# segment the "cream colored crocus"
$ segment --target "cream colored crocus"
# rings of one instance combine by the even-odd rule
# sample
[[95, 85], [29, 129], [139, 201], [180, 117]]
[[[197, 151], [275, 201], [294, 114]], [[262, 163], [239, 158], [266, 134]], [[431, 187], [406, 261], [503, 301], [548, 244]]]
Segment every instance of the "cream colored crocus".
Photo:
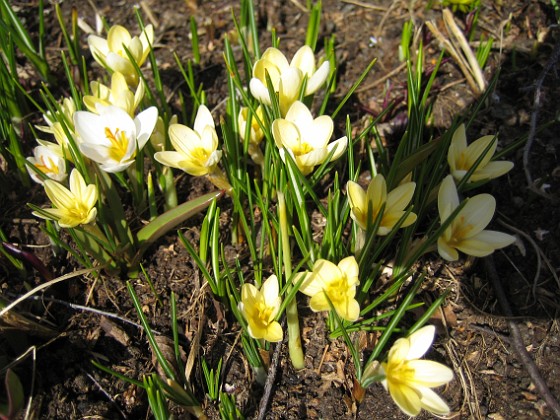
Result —
[[132, 118], [135, 114], [136, 109], [142, 100], [144, 95], [145, 89], [144, 84], [141, 80], [134, 92], [130, 90], [123, 74], [119, 72], [114, 72], [111, 78], [111, 86], [109, 87], [97, 81], [93, 81], [90, 85], [91, 95], [84, 96], [83, 100], [85, 105], [90, 112], [98, 113], [98, 104], [103, 107], [111, 105], [116, 106], [126, 111]]
[[214, 170], [221, 158], [222, 154], [222, 150], [217, 150], [218, 144], [218, 139], [212, 115], [205, 105], [201, 105], [198, 110], [196, 115], [193, 129], [181, 124], [173, 124], [169, 126], [169, 134], [171, 143], [175, 151], [165, 151], [157, 152], [154, 156], [157, 161], [167, 166], [182, 170], [193, 176], [201, 176], [209, 174]]
[[[485, 229], [490, 222], [495, 212], [496, 202], [493, 196], [489, 194], [479, 194], [469, 199], [438, 239], [437, 243], [438, 251], [441, 257], [449, 261], [456, 261], [459, 257], [459, 251], [472, 256], [479, 257], [487, 256], [496, 250], [512, 244], [515, 240], [513, 236], [500, 232]], [[441, 183], [438, 194], [438, 206], [441, 223], [446, 221], [460, 204], [458, 193], [452, 176], [448, 175]]]
[[281, 299], [279, 295], [279, 286], [277, 277], [273, 274], [263, 283], [260, 290], [252, 284], [246, 283], [242, 286], [241, 300], [239, 303], [239, 309], [247, 322], [248, 332], [251, 337], [257, 339], [263, 339], [270, 342], [278, 342], [283, 340], [283, 331], [279, 323], [275, 319], [281, 306]]
[[253, 76], [250, 82], [250, 90], [253, 96], [263, 104], [271, 105], [271, 100], [267, 86], [266, 74], [269, 75], [274, 91], [278, 93], [281, 113], [285, 115], [293, 102], [297, 100], [304, 78], [307, 78], [304, 96], [313, 95], [326, 81], [330, 71], [330, 65], [328, 61], [324, 61], [321, 66], [317, 69], [314, 55], [312, 49], [306, 45], [298, 50], [290, 63], [281, 51], [275, 48], [268, 48], [258, 61], [253, 65]]
[[34, 215], [38, 217], [57, 221], [60, 226], [66, 228], [72, 228], [81, 225], [85, 225], [95, 221], [97, 213], [95, 206], [98, 198], [98, 191], [96, 185], [92, 184], [87, 185], [84, 179], [77, 169], [73, 169], [69, 178], [69, 189], [57, 182], [52, 180], [45, 180], [43, 184], [47, 195], [54, 206], [54, 208], [45, 209], [40, 212], [33, 212]]
[[138, 114], [134, 119], [124, 110], [115, 106], [98, 106], [98, 114], [85, 111], [77, 111], [74, 116], [74, 126], [81, 140], [79, 146], [81, 153], [99, 164], [101, 169], [107, 172], [114, 173], [121, 172], [130, 166], [134, 161], [138, 151], [142, 149], [150, 138], [158, 117], [157, 107], [151, 107]]
[[[33, 149], [33, 157], [28, 157], [27, 161], [50, 179], [61, 182], [65, 180], [67, 176], [66, 169], [66, 163], [62, 149], [59, 145], [52, 143], [45, 142]], [[38, 175], [36, 171], [29, 167], [27, 167], [28, 172], [33, 180], [39, 184], [43, 184], [43, 179]]]
[[[40, 125], [36, 126], [37, 129], [43, 132], [51, 134], [54, 136], [57, 143], [63, 151], [66, 160], [73, 161], [73, 157], [71, 151], [70, 152], [71, 146], [68, 136], [71, 136], [74, 142], [77, 143], [78, 141], [75, 135], [75, 130], [73, 122], [73, 116], [76, 111], [76, 106], [72, 98], [64, 98], [59, 105], [59, 109], [56, 110], [54, 114], [48, 112], [42, 116], [47, 124], [46, 126]], [[39, 144], [50, 148], [52, 143], [43, 140], [37, 139]]]
[[324, 115], [314, 119], [309, 109], [301, 101], [296, 101], [289, 109], [284, 119], [276, 119], [272, 125], [272, 133], [276, 144], [280, 149], [281, 156], [284, 160], [284, 153], [287, 152], [291, 155], [300, 171], [305, 175], [311, 173], [315, 167], [323, 163], [331, 153], [330, 161], [337, 159], [345, 152], [347, 145], [347, 137], [345, 136], [329, 144], [333, 131], [333, 122], [330, 116]]
[[256, 115], [251, 114], [248, 107], [242, 107], [239, 112], [238, 119], [239, 134], [242, 141], [245, 141], [248, 133], [248, 152], [254, 162], [259, 165], [264, 165], [264, 158], [260, 148], [260, 144], [264, 136], [262, 129], [259, 123], [264, 124], [264, 116], [262, 106], [258, 106], [255, 112]]
[[153, 25], [147, 25], [139, 36], [132, 37], [127, 29], [119, 25], [114, 25], [109, 30], [106, 39], [93, 35], [88, 36], [88, 44], [94, 58], [98, 63], [114, 72], [118, 72], [122, 73], [130, 85], [137, 86], [139, 78], [136, 69], [126, 52], [128, 50], [132, 59], [140, 68], [147, 58], [154, 40]]
[[387, 389], [397, 406], [406, 414], [410, 416], [417, 416], [423, 408], [437, 415], [447, 415], [450, 411], [448, 405], [431, 389], [448, 383], [453, 379], [453, 373], [451, 369], [437, 362], [426, 360], [420, 360], [431, 346], [434, 338], [435, 326], [428, 325], [415, 332], [408, 337], [397, 339], [389, 351], [387, 361], [381, 364], [380, 372], [385, 374], [385, 378], [382, 382], [383, 386]]
[[[397, 223], [406, 213], [406, 209], [409, 205], [415, 190], [415, 182], [406, 182], [400, 185], [388, 193], [385, 179], [382, 174], [377, 174], [371, 181], [365, 191], [357, 182], [349, 181], [347, 184], [347, 190], [351, 211], [350, 216], [358, 225], [363, 231], [367, 230], [368, 225], [372, 225], [379, 216], [380, 212], [384, 204], [383, 212], [376, 234], [383, 236], [389, 234]], [[415, 222], [417, 217], [415, 213], [409, 212], [400, 227], [403, 228], [409, 226]]]
[[497, 137], [489, 135], [484, 136], [473, 142], [467, 146], [466, 132], [464, 124], [461, 124], [454, 133], [449, 148], [447, 158], [451, 173], [456, 181], [460, 181], [475, 164], [478, 159], [484, 154], [484, 156], [474, 171], [469, 178], [468, 182], [474, 182], [496, 178], [508, 172], [513, 168], [514, 164], [508, 161], [490, 161], [497, 148]]
[[299, 283], [303, 277], [304, 279], [299, 289], [299, 291], [311, 297], [310, 302], [311, 309], [316, 312], [323, 311], [329, 311], [331, 308], [330, 302], [338, 315], [343, 319], [349, 321], [354, 321], [358, 319], [360, 311], [359, 304], [355, 298], [356, 288], [359, 283], [358, 277], [359, 273], [359, 268], [354, 256], [343, 258], [337, 265], [327, 260], [319, 259], [314, 263], [312, 272], [297, 273], [294, 279], [295, 284]]

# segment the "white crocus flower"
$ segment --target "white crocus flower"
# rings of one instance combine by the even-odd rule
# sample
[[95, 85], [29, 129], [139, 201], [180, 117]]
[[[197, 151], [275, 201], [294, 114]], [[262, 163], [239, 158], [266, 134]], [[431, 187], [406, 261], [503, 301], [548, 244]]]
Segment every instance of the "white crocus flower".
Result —
[[[456, 261], [459, 257], [458, 251], [477, 257], [483, 257], [491, 254], [496, 250], [512, 244], [515, 240], [513, 236], [500, 232], [485, 229], [494, 215], [496, 204], [495, 198], [489, 194], [479, 194], [469, 199], [438, 239], [437, 243], [438, 251], [441, 257], [449, 261]], [[448, 175], [441, 183], [438, 194], [438, 206], [441, 223], [446, 221], [460, 204], [458, 193], [452, 176]]]
[[153, 25], [147, 25], [139, 36], [132, 37], [127, 29], [119, 25], [115, 25], [110, 28], [106, 39], [93, 35], [88, 36], [88, 43], [94, 59], [101, 65], [108, 68], [113, 71], [122, 73], [125, 77], [128, 83], [132, 85], [137, 85], [139, 79], [135, 67], [131, 62], [126, 52], [127, 50], [138, 67], [141, 67], [147, 58], [154, 40]]
[[[46, 142], [34, 148], [33, 152], [34, 156], [26, 158], [30, 163], [51, 179], [57, 181], [61, 182], [65, 180], [67, 176], [66, 169], [66, 162], [64, 158], [62, 148], [56, 144]], [[26, 167], [32, 179], [39, 184], [43, 184], [43, 180], [32, 168]]]
[[333, 132], [333, 122], [330, 116], [324, 115], [314, 119], [308, 108], [301, 101], [296, 101], [287, 112], [285, 119], [276, 119], [272, 125], [272, 131], [275, 142], [279, 148], [283, 158], [286, 150], [292, 156], [297, 166], [304, 176], [311, 173], [315, 167], [323, 163], [334, 149], [334, 151], [330, 159], [332, 161], [340, 157], [347, 148], [347, 137], [345, 136], [331, 143], [329, 141]]
[[74, 116], [74, 122], [76, 130], [81, 139], [79, 146], [82, 153], [87, 157], [100, 164], [100, 168], [107, 172], [114, 173], [123, 171], [134, 162], [137, 152], [142, 149], [150, 137], [157, 121], [158, 112], [156, 107], [151, 107], [142, 112], [133, 120], [127, 112], [117, 106], [108, 106], [106, 107], [98, 107], [99, 115], [85, 111], [78, 111]]
[[271, 105], [271, 100], [267, 86], [266, 76], [268, 73], [275, 92], [279, 93], [279, 101], [281, 113], [285, 115], [292, 104], [297, 100], [304, 78], [308, 77], [304, 94], [306, 96], [313, 94], [326, 82], [330, 71], [330, 65], [327, 60], [317, 69], [314, 55], [312, 49], [307, 45], [298, 49], [290, 64], [282, 52], [275, 48], [268, 48], [262, 56], [253, 66], [253, 76], [250, 82], [250, 89], [253, 96], [263, 104]]

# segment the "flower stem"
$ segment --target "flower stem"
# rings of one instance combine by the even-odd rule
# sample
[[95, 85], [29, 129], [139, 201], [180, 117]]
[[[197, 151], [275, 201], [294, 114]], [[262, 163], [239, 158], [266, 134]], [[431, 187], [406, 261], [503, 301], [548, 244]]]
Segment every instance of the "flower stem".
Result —
[[[294, 299], [286, 306], [286, 312], [288, 336], [289, 355], [293, 365], [297, 369], [303, 369], [305, 366], [304, 356], [301, 344], [300, 330], [299, 325], [299, 319], [296, 299]], [[292, 271], [290, 246], [285, 201], [283, 192], [277, 191], [278, 201], [278, 206], [283, 259], [286, 284], [290, 281]], [[287, 293], [289, 293], [293, 285], [288, 285]]]

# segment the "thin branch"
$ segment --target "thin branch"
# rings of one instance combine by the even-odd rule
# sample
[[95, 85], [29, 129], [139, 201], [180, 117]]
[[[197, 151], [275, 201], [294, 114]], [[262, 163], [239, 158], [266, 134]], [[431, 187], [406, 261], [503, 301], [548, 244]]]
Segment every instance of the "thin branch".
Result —
[[282, 341], [276, 345], [268, 372], [268, 375], [265, 383], [263, 395], [259, 404], [259, 412], [256, 420], [264, 420], [266, 412], [271, 396], [272, 387], [274, 383], [276, 376], [278, 366], [282, 347]]
[[[511, 335], [510, 343], [518, 357], [525, 367], [538, 392], [549, 407], [551, 411], [556, 418], [560, 419], [560, 405], [551, 392], [535, 363], [526, 349], [518, 326], [514, 321], [508, 320], [508, 325]], [[485, 265], [489, 275], [499, 303], [506, 316], [511, 317], [513, 313], [503, 288], [491, 255], [485, 258]]]
[[524, 148], [523, 159], [523, 166], [528, 187], [534, 189], [533, 181], [529, 166], [529, 158], [531, 149], [535, 139], [539, 112], [542, 105], [542, 90], [545, 79], [547, 75], [556, 65], [560, 57], [560, 40], [556, 44], [555, 48], [541, 73], [535, 83], [535, 90], [533, 108], [531, 115], [530, 128], [527, 141]]

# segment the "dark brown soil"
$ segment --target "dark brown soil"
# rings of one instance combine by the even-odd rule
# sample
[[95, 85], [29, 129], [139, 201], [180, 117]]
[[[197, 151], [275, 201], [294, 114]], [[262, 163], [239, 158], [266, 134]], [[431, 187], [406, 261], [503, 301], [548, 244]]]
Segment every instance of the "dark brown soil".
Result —
[[[523, 145], [507, 157], [517, 165], [511, 173], [485, 187], [497, 197], [499, 216], [493, 228], [517, 235], [518, 243], [493, 257], [515, 317], [505, 318], [483, 262], [467, 260], [447, 265], [436, 259], [425, 262], [431, 277], [417, 299], [430, 302], [446, 289], [453, 291], [434, 321], [439, 325], [437, 343], [429, 357], [453, 367], [456, 378], [441, 392], [456, 418], [549, 418], [553, 416], [536, 390], [534, 382], [513, 349], [508, 320], [513, 320], [521, 329], [523, 344], [537, 365], [553, 395], [560, 395], [560, 335], [558, 326], [560, 246], [558, 135], [558, 62], [554, 63], [544, 80], [537, 117], [538, 129], [530, 150], [528, 170], [540, 188], [540, 194], [528, 188], [522, 160]], [[141, 390], [100, 371], [89, 362], [94, 359], [133, 379], [155, 370], [144, 331], [122, 320], [139, 322], [123, 280], [118, 278], [82, 276], [59, 283], [45, 291], [44, 297], [58, 300], [29, 301], [18, 308], [53, 328], [49, 338], [32, 332], [5, 332], [0, 357], [14, 358], [31, 345], [37, 346], [35, 365], [30, 357], [16, 367], [27, 393], [33, 391], [32, 409], [36, 418], [145, 418], [150, 415], [146, 397]], [[442, 26], [440, 8], [427, 9], [426, 2], [385, 1], [371, 2], [323, 0], [322, 37], [335, 33], [339, 74], [337, 95], [343, 95], [375, 56], [379, 60], [345, 109], [355, 127], [362, 128], [368, 117], [381, 111], [386, 100], [397, 100], [396, 108], [380, 127], [389, 142], [398, 137], [399, 122], [406, 111], [406, 73], [397, 56], [403, 22], [413, 19], [417, 26], [430, 19]], [[156, 297], [143, 276], [132, 282], [152, 327], [163, 334], [170, 334], [169, 301], [171, 290], [178, 296], [179, 321], [187, 355], [193, 342], [200, 338], [199, 357], [204, 357], [211, 368], [224, 360], [223, 389], [235, 396], [237, 405], [245, 417], [256, 417], [263, 390], [255, 381], [239, 345], [240, 327], [203, 284], [203, 278], [174, 233], [162, 238], [143, 261], [160, 301]], [[529, 136], [531, 115], [535, 110], [535, 84], [553, 53], [558, 35], [553, 8], [545, 1], [484, 2], [476, 35], [492, 36], [497, 40], [485, 73], [488, 80], [499, 73], [498, 83], [471, 127], [473, 136], [499, 132], [502, 148]], [[357, 402], [350, 354], [341, 340], [331, 340], [322, 315], [309, 311], [306, 298], [299, 301], [306, 369], [294, 372], [284, 349], [266, 418], [383, 419], [403, 417], [379, 384], [367, 390], [362, 403]], [[222, 40], [233, 27], [230, 11], [238, 12], [238, 5], [230, 0], [206, 2], [144, 0], [140, 11], [145, 20], [156, 25], [156, 55], [172, 106], [179, 112], [178, 90], [188, 95], [172, 55], [174, 51], [183, 62], [192, 57], [188, 23], [191, 15], [199, 24], [202, 62], [196, 69], [197, 81], [202, 82], [215, 117], [223, 114], [227, 91]], [[25, 191], [15, 178], [9, 176], [10, 188], [2, 193], [0, 226], [12, 242], [35, 254], [58, 276], [81, 268], [63, 253], [55, 254], [25, 203], [46, 203], [41, 187], [33, 186]], [[308, 15], [300, 8], [302, 1], [257, 1], [262, 49], [271, 44], [267, 28], [275, 27], [288, 57], [304, 42]], [[476, 98], [452, 60], [444, 62], [435, 81], [434, 133], [445, 130], [455, 116], [471, 117]], [[9, 300], [46, 281], [31, 269], [18, 273], [6, 259], [0, 259], [0, 288]], [[137, 28], [131, 1], [91, 1], [109, 23]], [[51, 3], [46, 5], [52, 66], [63, 80], [59, 51], [63, 44]], [[184, 176], [177, 182], [180, 200], [191, 198], [211, 189], [211, 184]], [[219, 417], [216, 406], [206, 398], [200, 364], [195, 364], [190, 379], [209, 417]], [[87, 2], [67, 1], [61, 4], [65, 18], [75, 6], [80, 17], [94, 27], [94, 8]], [[20, 16], [34, 29], [38, 4], [13, 2]], [[192, 218], [181, 228], [187, 238], [197, 243], [201, 217]], [[428, 64], [437, 58], [441, 47], [423, 31]], [[229, 247], [226, 252], [249, 270], [245, 249]], [[84, 305], [114, 314], [118, 319], [71, 307], [60, 302]], [[224, 226], [228, 226], [229, 204], [223, 201]], [[189, 416], [179, 407], [172, 407], [177, 419]], [[29, 79], [29, 89], [38, 91], [38, 80]], [[35, 143], [31, 135], [24, 147], [29, 152]], [[376, 341], [374, 334], [364, 334], [363, 340]], [[35, 124], [41, 117], [34, 113], [28, 120]], [[467, 17], [457, 12], [461, 26]], [[18, 348], [7, 347], [16, 341]], [[87, 47], [85, 34], [81, 45]]]

